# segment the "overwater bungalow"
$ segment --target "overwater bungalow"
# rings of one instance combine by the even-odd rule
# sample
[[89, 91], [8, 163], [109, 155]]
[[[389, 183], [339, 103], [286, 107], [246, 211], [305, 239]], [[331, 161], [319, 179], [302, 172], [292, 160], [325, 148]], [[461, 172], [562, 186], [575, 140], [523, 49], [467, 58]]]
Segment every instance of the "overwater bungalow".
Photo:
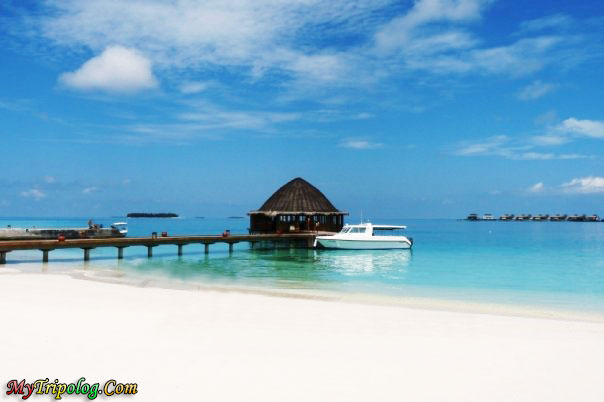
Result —
[[533, 222], [534, 221], [547, 221], [549, 217], [549, 215], [548, 214], [542, 215], [544, 214], [538, 214], [532, 217]]
[[248, 213], [250, 217], [250, 233], [282, 233], [306, 231], [319, 231], [339, 232], [344, 224], [344, 216], [349, 213], [338, 210], [321, 191], [305, 180], [299, 177], [290, 181], [277, 190], [259, 209]]
[[556, 214], [549, 217], [550, 222], [551, 221], [564, 221], [567, 219], [567, 215], [566, 214], [562, 215], [558, 214]]
[[588, 216], [586, 217], [586, 221], [591, 222], [597, 222], [601, 221], [599, 216], [595, 214], [594, 215]]
[[519, 221], [527, 221], [531, 219], [532, 217], [532, 215], [530, 214], [522, 214], [515, 217], [514, 220]]
[[499, 219], [503, 221], [507, 221], [514, 220], [515, 216], [514, 214], [503, 214], [505, 215], [501, 215]]
[[475, 221], [480, 220], [478, 214], [474, 213], [472, 213], [468, 215], [466, 219], [471, 221]]

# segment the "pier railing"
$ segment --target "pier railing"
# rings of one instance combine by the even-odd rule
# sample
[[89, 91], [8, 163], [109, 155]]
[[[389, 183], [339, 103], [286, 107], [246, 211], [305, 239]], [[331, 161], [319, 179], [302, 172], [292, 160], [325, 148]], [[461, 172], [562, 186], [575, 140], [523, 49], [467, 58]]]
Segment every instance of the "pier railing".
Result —
[[117, 247], [117, 259], [124, 259], [123, 249], [132, 246], [146, 246], [148, 258], [153, 256], [153, 248], [162, 245], [176, 245], [178, 256], [183, 255], [183, 246], [193, 244], [203, 244], [205, 254], [209, 253], [210, 245], [217, 243], [226, 243], [229, 247], [229, 252], [233, 252], [233, 245], [242, 242], [249, 242], [253, 245], [258, 242], [268, 241], [276, 242], [299, 241], [307, 247], [312, 249], [316, 235], [334, 234], [326, 232], [307, 232], [303, 233], [233, 235], [226, 236], [216, 235], [150, 237], [134, 237], [112, 238], [52, 240], [28, 240], [0, 241], [0, 264], [6, 264], [7, 253], [18, 250], [42, 250], [42, 262], [49, 262], [49, 252], [56, 249], [69, 249], [78, 248], [82, 249], [85, 262], [90, 260], [90, 250], [101, 247]]

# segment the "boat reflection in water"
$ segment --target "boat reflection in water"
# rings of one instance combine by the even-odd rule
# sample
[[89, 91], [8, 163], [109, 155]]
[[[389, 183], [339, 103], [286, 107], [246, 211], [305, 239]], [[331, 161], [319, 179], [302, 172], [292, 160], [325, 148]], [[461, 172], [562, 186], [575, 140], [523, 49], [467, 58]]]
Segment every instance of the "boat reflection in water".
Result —
[[412, 252], [409, 248], [405, 250], [371, 250], [353, 251], [327, 250], [315, 250], [316, 257], [319, 264], [328, 269], [334, 270], [344, 275], [357, 275], [370, 274], [374, 275], [400, 278], [404, 276], [411, 261]]
[[213, 285], [265, 287], [272, 289], [345, 291], [376, 292], [381, 294], [379, 284], [387, 283], [389, 288], [396, 287], [405, 282], [408, 275], [412, 256], [411, 250], [326, 250], [292, 248], [290, 249], [273, 249], [244, 251], [239, 253], [217, 252], [209, 255], [188, 253], [185, 257], [176, 258], [172, 257], [151, 259], [141, 258], [123, 262], [121, 266], [122, 271], [133, 270], [138, 275], [144, 275], [153, 278], [169, 277], [184, 281], [209, 286]]

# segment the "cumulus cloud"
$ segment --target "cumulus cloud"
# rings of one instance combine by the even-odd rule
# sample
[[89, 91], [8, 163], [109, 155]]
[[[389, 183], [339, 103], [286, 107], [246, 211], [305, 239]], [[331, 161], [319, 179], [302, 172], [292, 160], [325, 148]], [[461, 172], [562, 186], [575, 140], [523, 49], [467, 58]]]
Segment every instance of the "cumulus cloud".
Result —
[[560, 186], [561, 190], [565, 193], [572, 194], [585, 194], [604, 193], [604, 177], [588, 176], [589, 177], [575, 178], [568, 182], [564, 183]]
[[367, 141], [369, 140], [360, 139], [348, 138], [350, 139], [345, 139], [341, 141], [339, 145], [340, 147], [354, 149], [359, 150], [363, 150], [380, 148], [384, 145], [382, 143]]
[[81, 90], [100, 90], [108, 92], [124, 92], [129, 93], [157, 86], [157, 81], [153, 74], [151, 67], [151, 61], [134, 49], [118, 46], [109, 46], [99, 55], [94, 57], [87, 61], [76, 71], [63, 73], [58, 80], [69, 87]]
[[46, 197], [48, 195], [42, 191], [36, 188], [32, 188], [32, 189], [25, 191], [24, 191], [19, 194], [23, 197], [28, 198], [32, 198], [36, 200], [40, 200]]
[[526, 101], [533, 100], [537, 99], [549, 93], [555, 89], [555, 85], [536, 80], [521, 90], [518, 95], [519, 99]]

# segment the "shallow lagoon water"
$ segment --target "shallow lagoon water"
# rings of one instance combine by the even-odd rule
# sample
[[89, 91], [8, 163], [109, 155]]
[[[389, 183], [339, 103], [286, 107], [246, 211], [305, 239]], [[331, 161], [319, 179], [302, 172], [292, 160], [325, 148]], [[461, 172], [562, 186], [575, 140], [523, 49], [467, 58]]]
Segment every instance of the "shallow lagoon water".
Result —
[[[245, 286], [268, 289], [291, 290], [295, 289], [368, 294], [397, 297], [420, 297], [468, 302], [507, 304], [604, 313], [604, 223], [542, 222], [472, 222], [451, 220], [384, 219], [372, 223], [405, 224], [415, 241], [413, 250], [376, 250], [372, 251], [284, 249], [251, 250], [247, 243], [236, 244], [234, 253], [229, 254], [225, 244], [211, 245], [209, 256], [204, 254], [202, 245], [184, 246], [184, 257], [177, 257], [175, 246], [161, 246], [154, 249], [154, 257], [147, 260], [145, 247], [132, 247], [125, 249], [125, 259], [118, 262], [114, 248], [100, 248], [92, 251], [92, 262], [83, 264], [81, 250], [56, 250], [50, 253], [50, 264], [41, 264], [41, 253], [37, 251], [13, 252], [8, 255], [8, 267], [39, 263], [39, 269], [48, 272], [77, 269], [117, 271], [129, 277], [159, 277], [191, 283]], [[170, 234], [218, 234], [228, 228], [233, 233], [247, 233], [248, 219], [180, 219], [128, 219], [130, 235], [134, 236], [166, 231]], [[27, 227], [83, 227], [87, 219], [27, 219], [0, 218], [0, 226]], [[121, 218], [94, 220], [107, 225]]]

